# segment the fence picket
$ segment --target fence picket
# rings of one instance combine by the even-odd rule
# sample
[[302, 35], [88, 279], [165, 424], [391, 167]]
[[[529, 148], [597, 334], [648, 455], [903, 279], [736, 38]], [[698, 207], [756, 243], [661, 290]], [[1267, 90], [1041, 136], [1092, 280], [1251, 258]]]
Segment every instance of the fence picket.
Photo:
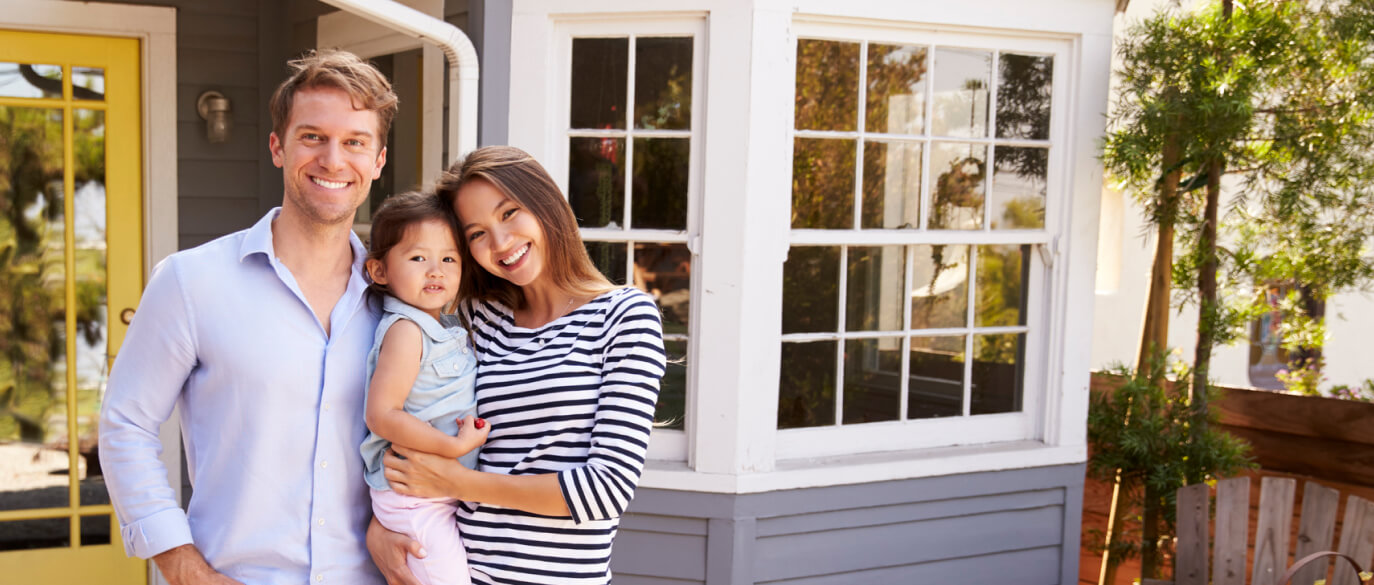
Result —
[[1217, 485], [1215, 528], [1215, 540], [1213, 544], [1213, 569], [1212, 585], [1245, 585], [1247, 537], [1249, 505], [1249, 477], [1239, 477], [1219, 481]]
[[[1332, 549], [1339, 496], [1338, 490], [1326, 487], [1308, 480], [1304, 485], [1300, 522], [1294, 559], [1301, 559], [1313, 553]], [[1293, 577], [1292, 584], [1310, 584], [1326, 577], [1330, 561], [1325, 560], [1320, 562], [1313, 562], [1301, 568]]]
[[1257, 528], [1254, 547], [1254, 563], [1252, 567], [1251, 585], [1279, 585], [1278, 580], [1288, 566], [1288, 543], [1292, 521], [1296, 480], [1289, 478], [1263, 477], [1261, 481], [1261, 490]]

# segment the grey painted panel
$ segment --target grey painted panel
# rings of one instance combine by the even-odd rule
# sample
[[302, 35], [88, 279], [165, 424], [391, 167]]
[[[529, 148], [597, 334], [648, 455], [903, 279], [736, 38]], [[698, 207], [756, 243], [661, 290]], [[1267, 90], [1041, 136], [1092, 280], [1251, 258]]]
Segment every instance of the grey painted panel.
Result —
[[[255, 121], [241, 121], [236, 119], [228, 142], [213, 145], [205, 137], [205, 124], [200, 121], [186, 121], [178, 123], [178, 141], [179, 157], [181, 161], [198, 159], [207, 160], [236, 160], [260, 162], [271, 164], [267, 141], [267, 132], [261, 131]], [[244, 177], [240, 189], [252, 189], [251, 179]]]
[[[613, 573], [664, 577], [678, 579], [700, 581], [705, 578], [707, 545], [705, 536], [699, 536], [628, 530], [622, 528], [617, 536], [611, 563]], [[615, 582], [621, 582], [618, 575]]]
[[217, 0], [210, 2], [195, 0], [177, 0], [170, 2], [146, 2], [150, 3], [157, 3], [177, 6], [179, 11], [192, 12], [198, 12], [222, 15], [244, 15], [253, 16], [257, 14], [260, 2], [256, 0]]
[[[1063, 544], [1063, 508], [1057, 506], [1026, 510], [1017, 510], [971, 516], [762, 538], [758, 540], [754, 562], [754, 578], [759, 581], [765, 581], [892, 566], [960, 557], [986, 555], [1028, 548], [1058, 546]], [[1057, 561], [1052, 568], [1057, 575], [1060, 566]]]
[[[177, 57], [179, 65], [179, 85], [188, 85], [258, 87], [258, 58], [254, 51], [243, 51], [237, 47], [232, 50], [187, 48], [179, 44]], [[180, 66], [183, 61], [195, 66]]]
[[637, 575], [627, 574], [612, 571], [614, 585], [691, 585], [702, 584], [704, 581], [696, 580], [686, 580]]
[[707, 563], [707, 585], [725, 585], [751, 582], [752, 562], [756, 540], [756, 521], [750, 517], [741, 519], [710, 519]]
[[[990, 496], [895, 505], [880, 506], [761, 519], [758, 524], [758, 535], [762, 537], [802, 532], [840, 529], [861, 526], [896, 523], [980, 514], [997, 511], [1061, 506], [1065, 503], [1064, 489], [1052, 489]], [[867, 505], [863, 500], [852, 502], [856, 505]]]
[[207, 235], [215, 237], [250, 227], [261, 217], [256, 207], [256, 199], [248, 198], [183, 198], [179, 200], [178, 212], [179, 230], [182, 236], [197, 235]]
[[480, 44], [476, 45], [481, 60], [482, 82], [480, 87], [479, 146], [508, 144], [509, 128], [511, 23], [513, 11], [512, 0], [472, 0], [472, 15], [480, 20]]
[[967, 557], [917, 564], [803, 578], [767, 582], [771, 585], [842, 585], [868, 584], [911, 584], [915, 583], [965, 585], [1048, 585], [1062, 582], [1057, 567], [1061, 551], [1059, 547], [1047, 547], [974, 557]]
[[177, 25], [180, 36], [186, 37], [178, 43], [183, 48], [208, 49], [252, 53], [256, 52], [257, 19], [255, 15], [231, 15], [184, 11], [179, 14]]
[[[178, 190], [180, 199], [201, 198], [225, 198], [238, 199], [254, 195], [254, 186], [252, 182], [258, 171], [257, 161], [210, 159], [212, 160], [181, 160], [178, 182]], [[236, 192], [245, 197], [234, 197]]]
[[702, 536], [707, 535], [707, 520], [698, 518], [686, 518], [678, 516], [672, 516], [634, 513], [633, 509], [622, 518], [620, 526], [622, 532], [626, 530], [657, 532]]

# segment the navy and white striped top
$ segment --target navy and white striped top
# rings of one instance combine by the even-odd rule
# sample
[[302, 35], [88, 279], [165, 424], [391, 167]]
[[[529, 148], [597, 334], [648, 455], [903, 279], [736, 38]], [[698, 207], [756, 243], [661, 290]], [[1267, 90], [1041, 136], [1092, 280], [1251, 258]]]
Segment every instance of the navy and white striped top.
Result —
[[549, 517], [491, 505], [459, 502], [458, 520], [475, 584], [605, 584], [610, 582], [609, 559], [620, 516], [631, 501], [644, 465], [660, 381], [665, 368], [659, 312], [651, 297], [637, 289], [625, 288], [606, 292], [568, 314], [534, 330], [516, 326], [510, 310], [499, 302], [477, 301], [463, 304], [479, 363], [476, 391], [479, 415], [493, 426], [479, 459], [480, 471], [518, 475], [559, 473], [559, 482], [572, 517]]

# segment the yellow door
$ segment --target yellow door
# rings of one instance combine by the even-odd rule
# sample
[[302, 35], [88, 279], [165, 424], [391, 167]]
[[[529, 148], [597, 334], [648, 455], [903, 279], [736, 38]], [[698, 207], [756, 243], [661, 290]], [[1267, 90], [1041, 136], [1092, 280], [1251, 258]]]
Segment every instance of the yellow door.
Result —
[[139, 40], [134, 39], [0, 30], [0, 582], [20, 584], [146, 584], [146, 563], [125, 556], [97, 458], [97, 422], [111, 357], [116, 353], [142, 288], [142, 204]]

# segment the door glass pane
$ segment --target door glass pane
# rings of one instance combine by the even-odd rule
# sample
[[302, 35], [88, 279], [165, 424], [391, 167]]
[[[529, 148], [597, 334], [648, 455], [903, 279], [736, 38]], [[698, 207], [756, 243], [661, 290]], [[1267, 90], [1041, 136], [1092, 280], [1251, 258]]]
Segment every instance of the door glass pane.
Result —
[[905, 246], [861, 247], [848, 248], [847, 266], [846, 331], [892, 331], [901, 330], [904, 307], [903, 299], [905, 287]]
[[687, 363], [687, 340], [664, 339], [664, 346], [667, 357], [666, 372], [661, 382], [655, 417], [656, 422], [666, 428], [680, 430], [684, 428], [685, 416], [685, 407]]
[[628, 64], [628, 38], [580, 38], [572, 40], [572, 64], [570, 125], [573, 129], [625, 129]]
[[882, 228], [913, 229], [919, 226], [919, 215], [921, 184], [922, 143], [887, 143], [870, 141], [864, 143], [864, 180], [862, 203], [862, 228]]
[[624, 176], [623, 153], [626, 141], [622, 138], [575, 137], [570, 139], [568, 195], [569, 201], [581, 227], [622, 227], [624, 215]]
[[7, 62], [0, 62], [0, 97], [43, 98], [62, 98], [62, 67], [57, 65], [25, 64]]
[[1053, 58], [1048, 56], [1033, 56], [1004, 53], [999, 56], [999, 72], [997, 102], [997, 137], [1004, 138], [1048, 140], [1051, 105], [1051, 93], [1053, 73]]
[[103, 68], [87, 67], [72, 67], [73, 87], [73, 98], [81, 100], [98, 100], [103, 101], [105, 97], [105, 72]]
[[634, 247], [634, 286], [652, 294], [658, 304], [662, 315], [663, 330], [665, 334], [686, 334], [689, 321], [690, 302], [691, 254], [685, 244], [636, 243]]
[[924, 130], [927, 57], [927, 48], [922, 46], [902, 45], [890, 45], [870, 43], [868, 51], [866, 130], [870, 132], [901, 134], [921, 134]]
[[635, 138], [634, 143], [634, 170], [632, 178], [632, 206], [631, 223], [633, 228], [685, 230], [687, 222], [688, 178], [690, 162], [690, 141], [686, 138]]
[[108, 515], [99, 515], [95, 516], [83, 516], [80, 520], [80, 538], [82, 546], [106, 545], [111, 543], [111, 528], [112, 517]]
[[779, 394], [778, 429], [804, 427], [834, 425], [836, 349], [836, 341], [821, 341], [804, 343], [792, 343], [786, 342], [782, 343]]
[[983, 226], [987, 146], [978, 144], [938, 142], [932, 145], [929, 176], [930, 183], [929, 190], [933, 198], [930, 222], [931, 229], [976, 230]]
[[934, 59], [933, 135], [978, 138], [987, 137], [988, 107], [992, 77], [992, 51], [951, 48], [936, 48]]
[[1011, 333], [1010, 334], [978, 335], [974, 337], [970, 414], [988, 414], [1021, 411], [1022, 389], [1025, 352], [1025, 334]]
[[673, 38], [640, 38], [636, 40], [635, 103], [635, 128], [689, 130], [691, 118], [693, 38], [688, 37]]
[[597, 269], [613, 283], [618, 284], [627, 284], [625, 268], [627, 244], [618, 242], [599, 242], [589, 241], [584, 243], [586, 250]]
[[1044, 227], [1047, 180], [1048, 148], [996, 146], [994, 150], [994, 164], [990, 222], [992, 229], [1032, 229]]
[[74, 141], [76, 167], [73, 224], [75, 247], [76, 326], [77, 440], [80, 457], [81, 505], [109, 504], [97, 455], [99, 411], [108, 373], [108, 330], [106, 230], [105, 151], [104, 111], [75, 110]]
[[[838, 303], [840, 248], [833, 246], [795, 246], [790, 248], [784, 267], [782, 333], [829, 332], [837, 331], [839, 326]], [[786, 370], [788, 366], [785, 359], [782, 367]]]
[[979, 246], [978, 253], [976, 304], [976, 325], [982, 327], [1026, 325], [1026, 294], [1030, 245], [997, 245], [992, 246]]
[[70, 545], [70, 520], [64, 517], [60, 518], [0, 522], [0, 551], [66, 547]]
[[913, 279], [911, 329], [928, 329], [966, 327], [967, 323], [969, 259], [969, 245], [915, 245], [913, 249]]
[[[0, 466], [0, 510], [69, 506], [67, 437], [65, 288], [66, 284], [62, 120], [60, 110], [0, 106], [0, 351]], [[0, 529], [26, 531], [47, 525], [41, 520]], [[65, 541], [67, 527], [63, 525], [48, 538]]]
[[844, 385], [843, 396], [843, 424], [849, 424], [897, 420], [900, 414], [901, 338], [884, 338], [880, 339], [858, 339], [845, 341]]
[[857, 129], [860, 43], [819, 40], [798, 39], [795, 98], [795, 128], [799, 130], [852, 131]]
[[847, 139], [818, 139], [796, 138], [794, 143], [792, 201], [792, 229], [814, 228], [849, 229], [853, 227], [856, 140]]
[[965, 336], [912, 337], [910, 355], [910, 378], [908, 390], [908, 419], [962, 416]]

